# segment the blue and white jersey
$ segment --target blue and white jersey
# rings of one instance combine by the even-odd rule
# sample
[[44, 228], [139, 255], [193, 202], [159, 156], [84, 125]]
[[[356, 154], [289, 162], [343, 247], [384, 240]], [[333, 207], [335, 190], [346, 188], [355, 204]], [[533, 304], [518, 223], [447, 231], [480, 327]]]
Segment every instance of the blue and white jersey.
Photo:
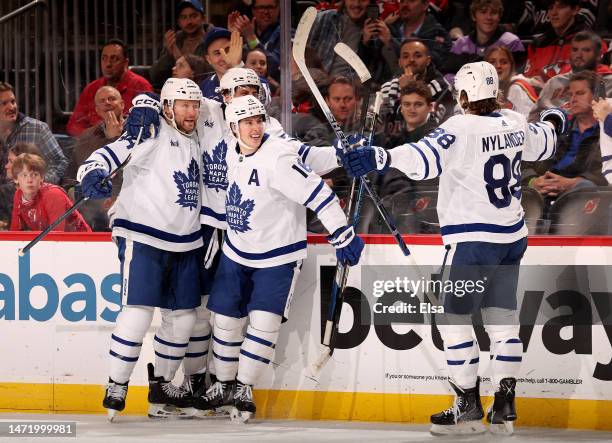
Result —
[[521, 161], [537, 161], [549, 158], [555, 153], [557, 139], [555, 131], [546, 123], [528, 123], [523, 115], [510, 110], [503, 110], [488, 116], [458, 115], [452, 117], [435, 130], [416, 143], [409, 143], [390, 150], [391, 161], [390, 166], [399, 169], [413, 180], [424, 180], [440, 176], [437, 208], [444, 244], [471, 241], [479, 241], [497, 243], [511, 243], [527, 235], [527, 229], [524, 223], [524, 212], [521, 205]]
[[227, 159], [229, 184], [226, 199], [226, 216], [228, 227], [222, 252], [233, 261], [250, 267], [261, 268], [275, 266], [306, 258], [306, 206], [314, 211], [330, 233], [348, 224], [336, 196], [323, 180], [306, 166], [295, 152], [285, 148], [286, 140], [266, 134], [260, 148], [254, 154], [246, 155], [239, 153], [235, 143], [228, 151]]
[[[225, 210], [225, 199], [228, 185], [226, 156], [228, 147], [235, 144], [236, 140], [231, 133], [224, 117], [224, 105], [213, 100], [205, 99], [200, 109], [200, 116], [198, 121], [201, 145], [203, 150], [203, 174], [204, 190], [203, 205], [201, 211], [201, 223], [221, 229], [227, 229]], [[316, 173], [322, 175], [338, 167], [335, 149], [331, 147], [313, 147], [303, 144], [297, 140], [289, 137], [276, 119], [270, 117], [270, 122], [266, 129], [268, 134], [284, 139], [288, 142], [282, 145], [282, 149], [288, 149], [299, 154], [303, 161], [307, 165]]]
[[149, 245], [162, 250], [180, 252], [194, 250], [202, 245], [201, 230], [199, 218], [201, 203], [201, 153], [196, 132], [190, 136], [184, 135], [162, 120], [158, 138], [148, 139], [132, 150], [133, 140], [121, 139], [97, 150], [87, 159], [98, 161], [105, 158], [104, 162], [110, 165], [109, 172], [113, 171], [131, 151], [132, 157], [123, 172], [123, 183], [119, 196], [109, 212], [113, 237], [121, 237]]

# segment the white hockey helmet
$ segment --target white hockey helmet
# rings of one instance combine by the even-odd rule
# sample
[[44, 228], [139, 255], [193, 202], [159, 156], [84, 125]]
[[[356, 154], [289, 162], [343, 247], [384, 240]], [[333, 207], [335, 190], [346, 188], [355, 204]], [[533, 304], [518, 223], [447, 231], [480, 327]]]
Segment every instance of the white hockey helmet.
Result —
[[253, 86], [257, 88], [257, 97], [263, 104], [265, 101], [265, 93], [260, 78], [254, 70], [247, 68], [229, 68], [220, 80], [220, 85], [218, 91], [223, 95], [228, 93], [233, 101], [236, 88], [242, 86]]
[[179, 130], [176, 124], [174, 116], [174, 100], [188, 100], [201, 102], [203, 99], [202, 93], [198, 85], [193, 80], [189, 79], [169, 78], [164, 84], [161, 90], [160, 97], [162, 105], [167, 104], [170, 110], [170, 118], [164, 112], [164, 114], [174, 128], [183, 133], [183, 131]]
[[456, 100], [461, 108], [460, 98], [462, 91], [465, 91], [468, 101], [471, 102], [492, 98], [496, 98], [498, 94], [499, 84], [497, 71], [494, 66], [487, 62], [483, 61], [481, 62], [469, 63], [462, 66], [455, 76], [454, 85], [456, 96]]
[[259, 99], [251, 95], [246, 95], [248, 96], [237, 97], [232, 100], [232, 102], [227, 105], [225, 111], [226, 122], [234, 136], [242, 146], [244, 146], [250, 150], [255, 150], [259, 147], [251, 147], [241, 140], [240, 134], [238, 126], [240, 121], [246, 118], [262, 115], [264, 119], [264, 124], [267, 124], [268, 120], [266, 109]]

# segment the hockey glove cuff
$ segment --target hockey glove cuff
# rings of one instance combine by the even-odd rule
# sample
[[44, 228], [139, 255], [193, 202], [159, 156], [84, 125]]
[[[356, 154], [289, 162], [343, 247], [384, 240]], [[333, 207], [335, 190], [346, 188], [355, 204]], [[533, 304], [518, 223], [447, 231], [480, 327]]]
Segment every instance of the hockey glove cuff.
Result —
[[352, 226], [346, 226], [337, 230], [331, 235], [327, 237], [330, 244], [336, 248], [336, 252], [337, 260], [343, 263], [348, 263], [350, 267], [356, 265], [359, 261], [361, 253], [364, 247], [364, 243], [362, 239], [354, 233], [354, 230]]
[[80, 183], [81, 191], [84, 196], [91, 199], [101, 199], [111, 197], [112, 193], [112, 183], [110, 180], [106, 180], [109, 174], [102, 163], [93, 161], [82, 165], [77, 172], [77, 179]]

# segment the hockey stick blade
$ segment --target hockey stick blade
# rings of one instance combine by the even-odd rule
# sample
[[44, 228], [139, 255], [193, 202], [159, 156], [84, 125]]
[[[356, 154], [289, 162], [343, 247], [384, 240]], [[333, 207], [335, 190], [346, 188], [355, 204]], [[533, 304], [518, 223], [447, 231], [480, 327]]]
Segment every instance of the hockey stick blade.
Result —
[[338, 56], [340, 56], [344, 61], [348, 63], [351, 67], [357, 74], [362, 84], [366, 82], [372, 78], [371, 74], [363, 62], [359, 57], [349, 46], [342, 42], [340, 42], [335, 45], [334, 50]]

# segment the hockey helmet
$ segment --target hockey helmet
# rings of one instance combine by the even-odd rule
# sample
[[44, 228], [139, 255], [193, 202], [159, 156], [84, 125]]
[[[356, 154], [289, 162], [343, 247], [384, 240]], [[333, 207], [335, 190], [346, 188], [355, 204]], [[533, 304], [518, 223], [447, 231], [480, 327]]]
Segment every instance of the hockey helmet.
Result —
[[499, 84], [497, 71], [490, 63], [483, 61], [481, 62], [469, 63], [462, 66], [455, 76], [454, 86], [456, 95], [456, 100], [461, 108], [460, 98], [462, 91], [465, 91], [468, 101], [471, 102], [492, 98], [496, 98], [498, 94]]
[[236, 88], [242, 86], [253, 86], [257, 88], [257, 97], [262, 103], [265, 102], [265, 95], [260, 78], [254, 70], [247, 68], [231, 68], [226, 71], [226, 73], [221, 77], [218, 91], [223, 95], [228, 93], [233, 101]]

